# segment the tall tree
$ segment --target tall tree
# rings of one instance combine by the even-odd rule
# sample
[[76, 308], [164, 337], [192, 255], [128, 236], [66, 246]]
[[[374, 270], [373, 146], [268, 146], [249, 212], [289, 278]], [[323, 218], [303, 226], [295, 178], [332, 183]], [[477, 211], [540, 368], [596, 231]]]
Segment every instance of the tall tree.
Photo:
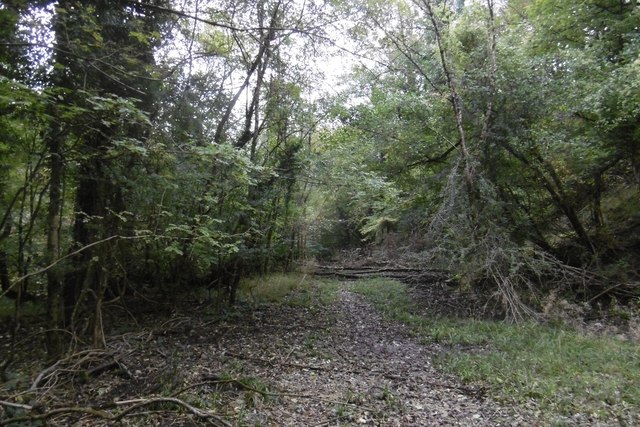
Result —
[[[52, 80], [53, 85], [61, 91], [59, 96], [62, 102], [72, 106], [77, 114], [73, 117], [61, 115], [59, 109], [49, 139], [49, 148], [51, 160], [51, 182], [48, 224], [49, 229], [48, 248], [51, 257], [60, 252], [56, 234], [60, 200], [62, 146], [60, 140], [70, 130], [80, 141], [77, 150], [77, 180], [72, 251], [82, 250], [72, 258], [74, 266], [65, 278], [64, 301], [67, 323], [70, 328], [86, 305], [93, 313], [91, 323], [95, 344], [101, 341], [101, 304], [109, 279], [113, 254], [110, 246], [97, 244], [119, 234], [118, 214], [125, 210], [123, 197], [126, 169], [121, 169], [118, 163], [126, 165], [126, 155], [115, 160], [113, 151], [128, 144], [134, 144], [145, 136], [147, 119], [153, 108], [154, 80], [147, 77], [152, 70], [154, 49], [158, 41], [159, 18], [154, 14], [137, 8], [126, 2], [79, 2], [68, 0], [57, 3], [54, 17], [56, 41]], [[58, 315], [54, 315], [58, 302], [59, 275], [52, 269], [49, 275], [51, 316], [59, 323]], [[57, 128], [62, 125], [67, 127], [63, 130]]]

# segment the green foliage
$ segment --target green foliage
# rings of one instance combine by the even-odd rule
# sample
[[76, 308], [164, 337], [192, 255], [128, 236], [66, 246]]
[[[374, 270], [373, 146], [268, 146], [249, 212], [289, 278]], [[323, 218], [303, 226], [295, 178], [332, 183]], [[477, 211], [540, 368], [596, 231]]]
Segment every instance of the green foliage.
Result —
[[[29, 319], [35, 318], [44, 314], [44, 308], [42, 304], [38, 303], [26, 302], [20, 309], [19, 314], [22, 321]], [[15, 301], [5, 297], [1, 297], [0, 300], [0, 319], [4, 322], [10, 322], [15, 315], [16, 312]]]
[[[433, 16], [421, 2], [369, 11], [362, 18], [379, 32], [380, 38], [358, 35], [359, 42], [380, 62], [355, 70], [352, 106], [335, 107], [335, 126], [320, 136], [320, 161], [317, 175], [328, 182], [320, 212], [320, 251], [357, 245], [358, 240], [381, 243], [385, 228], [394, 231], [405, 241], [421, 236], [430, 243], [422, 256], [430, 262], [439, 257], [471, 286], [492, 284], [502, 294], [506, 288], [518, 299], [534, 289], [546, 286], [541, 276], [556, 275], [564, 261], [572, 266], [594, 268], [613, 281], [621, 276], [613, 270], [637, 270], [637, 214], [619, 205], [608, 203], [631, 191], [637, 198], [639, 163], [637, 138], [640, 100], [637, 26], [639, 9], [633, 2], [565, 2], [553, 0], [511, 1], [504, 8], [496, 7], [491, 15], [485, 2], [474, 2], [456, 10], [448, 4], [434, 9]], [[496, 254], [519, 254], [502, 258], [498, 274], [488, 273]], [[575, 290], [587, 297], [596, 295], [602, 283], [594, 283], [586, 289]], [[461, 100], [460, 127], [451, 103], [454, 93]], [[552, 261], [543, 267], [533, 255], [541, 251]], [[462, 131], [468, 151], [460, 160]], [[612, 267], [621, 256], [626, 257], [627, 267]]]

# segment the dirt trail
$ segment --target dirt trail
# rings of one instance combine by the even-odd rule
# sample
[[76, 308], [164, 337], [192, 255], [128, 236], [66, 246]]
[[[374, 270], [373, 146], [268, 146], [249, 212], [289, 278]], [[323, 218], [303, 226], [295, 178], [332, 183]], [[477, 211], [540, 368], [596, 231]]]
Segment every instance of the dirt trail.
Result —
[[[516, 425], [524, 422], [481, 395], [481, 391], [466, 387], [435, 369], [431, 360], [440, 349], [433, 345], [423, 345], [402, 325], [385, 319], [362, 297], [349, 291], [347, 286], [332, 305], [310, 309], [301, 307], [273, 307], [255, 313], [252, 321], [226, 335], [211, 351], [220, 354], [215, 365], [208, 366], [213, 372], [237, 369], [240, 359], [242, 375], [259, 378], [271, 388], [283, 393], [276, 402], [261, 403], [253, 408], [240, 398], [236, 403], [237, 407], [245, 409], [244, 417], [247, 424], [288, 426], [353, 425], [399, 426], [457, 425], [472, 426]], [[244, 357], [227, 357], [230, 353]]]
[[[69, 372], [77, 372], [93, 355], [72, 359], [42, 379], [40, 387], [53, 401], [47, 405], [105, 408], [126, 408], [138, 402], [164, 396], [178, 399], [202, 410], [212, 410], [233, 426], [410, 426], [457, 425], [465, 426], [533, 425], [511, 409], [501, 407], [484, 396], [482, 391], [464, 385], [434, 368], [433, 359], [443, 350], [433, 343], [422, 343], [403, 325], [383, 318], [363, 297], [350, 291], [349, 282], [342, 282], [336, 298], [332, 303], [321, 303], [321, 289], [313, 288], [302, 303], [293, 295], [286, 303], [240, 308], [225, 322], [207, 315], [206, 307], [194, 307], [189, 313], [177, 313], [165, 323], [109, 338], [109, 351], [97, 356], [117, 361], [122, 370], [106, 371], [86, 382], [79, 374], [69, 379]], [[181, 426], [224, 425], [195, 415], [194, 411], [175, 411], [176, 407], [152, 405], [123, 418], [118, 425]], [[50, 425], [96, 426], [111, 424], [87, 412], [50, 418]]]

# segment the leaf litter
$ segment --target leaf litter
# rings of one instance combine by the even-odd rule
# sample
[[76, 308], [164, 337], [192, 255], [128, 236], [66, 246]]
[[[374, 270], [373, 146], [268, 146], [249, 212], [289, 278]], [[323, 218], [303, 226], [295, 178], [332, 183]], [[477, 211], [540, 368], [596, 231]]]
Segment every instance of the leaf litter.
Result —
[[[404, 325], [384, 318], [361, 296], [349, 290], [349, 282], [343, 282], [334, 302], [297, 304], [294, 299], [287, 303], [240, 307], [225, 318], [212, 316], [205, 307], [193, 308], [184, 313], [175, 312], [167, 322], [125, 334], [110, 336], [108, 350], [70, 360], [40, 378], [38, 399], [45, 403], [43, 410], [71, 405], [102, 410], [129, 405], [140, 405], [140, 410], [130, 412], [117, 420], [122, 425], [196, 426], [201, 425], [274, 426], [423, 426], [440, 425], [461, 426], [532, 425], [532, 415], [524, 409], [500, 405], [485, 395], [483, 389], [466, 386], [454, 377], [443, 373], [434, 366], [433, 358], [445, 350], [436, 343], [424, 343]], [[96, 418], [94, 413], [80, 412], [51, 417], [49, 425], [110, 425], [114, 420]], [[105, 366], [105, 359], [115, 361], [116, 369], [101, 372], [93, 378], [85, 378], [97, 366]]]

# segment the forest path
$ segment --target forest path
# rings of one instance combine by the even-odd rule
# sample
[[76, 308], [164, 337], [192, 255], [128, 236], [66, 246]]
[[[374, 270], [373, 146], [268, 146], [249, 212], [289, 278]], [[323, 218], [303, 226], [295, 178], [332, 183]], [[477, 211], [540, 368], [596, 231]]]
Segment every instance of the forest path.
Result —
[[[353, 291], [354, 282], [309, 280], [278, 303], [244, 304], [220, 318], [205, 302], [174, 311], [171, 319], [159, 324], [155, 315], [134, 331], [108, 337], [108, 352], [80, 353], [48, 373], [39, 384], [52, 405], [103, 408], [124, 407], [164, 398], [178, 399], [193, 406], [190, 410], [177, 411], [171, 404], [149, 411], [131, 411], [121, 421], [123, 426], [198, 426], [202, 425], [253, 426], [417, 426], [451, 425], [466, 426], [533, 425], [511, 408], [502, 407], [483, 395], [482, 390], [467, 386], [434, 367], [434, 358], [446, 351], [463, 351], [459, 349], [445, 349], [432, 342], [423, 342], [404, 325], [385, 318], [362, 296]], [[96, 419], [94, 412], [51, 418], [51, 425], [95, 426], [112, 424], [106, 420]], [[78, 374], [84, 366], [99, 366], [106, 360], [116, 361], [121, 370], [101, 371], [85, 382]], [[212, 419], [195, 416], [198, 410], [214, 412], [227, 422], [206, 423]]]
[[326, 305], [299, 306], [295, 304], [265, 307], [252, 313], [251, 318], [235, 327], [205, 353], [218, 355], [208, 369], [210, 373], [236, 371], [244, 377], [257, 379], [271, 391], [277, 392], [276, 401], [246, 401], [246, 394], [232, 403], [243, 425], [336, 426], [341, 425], [410, 426], [452, 425], [476, 426], [517, 425], [520, 421], [472, 388], [466, 387], [454, 378], [444, 374], [433, 366], [433, 357], [443, 350], [435, 344], [422, 344], [404, 325], [383, 318], [363, 297], [350, 291], [348, 282], [342, 282], [335, 301]]

